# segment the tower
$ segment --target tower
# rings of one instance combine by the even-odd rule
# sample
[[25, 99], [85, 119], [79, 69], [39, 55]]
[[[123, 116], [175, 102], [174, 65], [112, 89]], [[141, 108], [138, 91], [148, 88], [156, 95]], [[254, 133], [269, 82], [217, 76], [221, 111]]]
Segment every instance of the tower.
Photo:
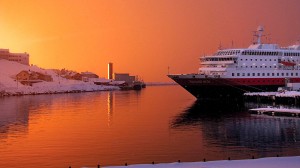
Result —
[[113, 79], [113, 63], [108, 63], [108, 79]]

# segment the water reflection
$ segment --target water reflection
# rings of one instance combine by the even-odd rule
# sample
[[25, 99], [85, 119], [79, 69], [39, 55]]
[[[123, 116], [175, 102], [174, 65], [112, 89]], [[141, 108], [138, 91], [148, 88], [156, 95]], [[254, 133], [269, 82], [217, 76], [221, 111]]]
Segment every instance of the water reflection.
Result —
[[247, 112], [248, 108], [259, 107], [264, 107], [264, 105], [258, 104], [247, 103], [242, 106], [235, 104], [219, 105], [217, 106], [213, 104], [202, 104], [196, 101], [195, 103], [173, 119], [171, 126], [174, 129], [188, 129], [191, 127], [198, 127], [201, 132], [210, 145], [223, 148], [234, 147], [244, 147], [259, 152], [259, 155], [264, 156], [265, 153], [276, 153], [280, 152], [286, 155], [292, 155], [297, 152], [300, 147], [300, 119], [298, 118], [277, 117], [257, 115], [252, 115]]
[[107, 120], [108, 126], [112, 126], [113, 122], [113, 117], [115, 110], [116, 106], [118, 108], [122, 107], [124, 108], [128, 108], [128, 106], [134, 106], [138, 105], [139, 101], [140, 101], [141, 91], [129, 90], [127, 91], [111, 91], [107, 92], [107, 114], [108, 118]]
[[[210, 160], [223, 159], [229, 156], [240, 159], [251, 158], [252, 154], [249, 150], [261, 155], [268, 154], [272, 156], [284, 154], [288, 155], [299, 154], [299, 121], [292, 118], [276, 118], [260, 116], [254, 116], [248, 113], [245, 105], [237, 104], [215, 104], [194, 102], [194, 98], [179, 86], [149, 87], [140, 92], [132, 91], [124, 91], [102, 92], [54, 95], [43, 95], [0, 98], [0, 105], [0, 157], [0, 167], [16, 167], [20, 165], [27, 167], [77, 167], [96, 164], [101, 161], [103, 165], [120, 165], [126, 163], [172, 162], [179, 159], [186, 161], [198, 161], [204, 158]], [[241, 154], [241, 150], [248, 151]], [[283, 152], [277, 153], [280, 149]]]
[[[107, 109], [107, 120], [108, 126], [112, 125], [115, 106], [122, 107], [126, 108], [129, 105], [138, 105], [140, 95], [143, 93], [134, 91], [108, 91], [110, 92], [96, 93], [61, 94], [53, 95], [38, 95], [32, 96], [10, 97], [2, 97], [0, 100], [0, 139], [7, 138], [9, 134], [20, 135], [27, 132], [30, 120], [34, 122], [32, 119], [38, 116], [44, 117], [50, 115], [50, 113], [62, 111], [64, 113], [70, 111], [73, 113], [77, 113], [82, 110], [89, 111], [92, 107], [94, 103], [98, 102], [97, 104], [101, 106], [103, 102], [103, 100], [106, 101]], [[85, 109], [73, 110], [77, 108], [87, 108]], [[100, 112], [102, 109], [100, 107]]]
[[71, 108], [75, 105], [82, 103], [86, 97], [81, 94], [75, 94], [71, 95], [65, 94], [58, 94], [56, 95], [39, 95], [31, 96], [9, 97], [4, 97], [0, 98], [0, 139], [6, 138], [11, 135], [17, 136], [22, 135], [28, 131], [28, 127], [30, 122], [34, 122], [33, 120], [38, 117], [44, 117], [48, 116], [52, 112], [59, 111], [60, 107], [64, 107], [64, 108], [72, 110]]
[[248, 114], [241, 112], [245, 110], [243, 104], [237, 103], [228, 103], [218, 104], [218, 105], [211, 102], [206, 102], [204, 103], [196, 101], [193, 104], [177, 116], [175, 118], [172, 123], [172, 128], [176, 128], [193, 125], [200, 125], [204, 124], [201, 122], [212, 121], [221, 121], [225, 119], [226, 118], [234, 116], [243, 116]]
[[108, 116], [108, 126], [110, 126], [112, 121], [113, 113], [114, 97], [114, 93], [116, 92], [111, 91], [107, 93], [107, 104], [108, 108], [107, 106], [108, 112], [107, 111]]
[[9, 132], [10, 133], [15, 134], [19, 132], [26, 132], [27, 130], [28, 123], [29, 119], [29, 112], [28, 114], [29, 108], [28, 103], [24, 103], [24, 101], [28, 102], [28, 100], [26, 99], [17, 99], [5, 98], [1, 98], [0, 105], [1, 109], [0, 114], [0, 139], [6, 138]]

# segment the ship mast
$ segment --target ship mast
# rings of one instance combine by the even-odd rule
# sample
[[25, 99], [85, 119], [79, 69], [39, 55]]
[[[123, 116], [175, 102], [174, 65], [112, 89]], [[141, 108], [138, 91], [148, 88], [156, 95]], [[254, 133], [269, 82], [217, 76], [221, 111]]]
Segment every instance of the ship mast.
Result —
[[264, 35], [262, 35], [264, 30], [263, 26], [258, 26], [257, 30], [254, 36], [258, 37], [257, 38], [257, 44], [261, 44], [261, 37]]

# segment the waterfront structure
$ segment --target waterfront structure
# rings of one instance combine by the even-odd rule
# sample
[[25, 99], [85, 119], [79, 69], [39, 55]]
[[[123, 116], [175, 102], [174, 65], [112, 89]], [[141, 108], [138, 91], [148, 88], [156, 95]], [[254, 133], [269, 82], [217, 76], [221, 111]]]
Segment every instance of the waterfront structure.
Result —
[[201, 65], [197, 74], [171, 74], [167, 76], [172, 79], [193, 95], [198, 99], [228, 99], [232, 98], [239, 99], [246, 92], [276, 91], [278, 87], [282, 87], [289, 83], [300, 83], [300, 44], [286, 47], [280, 47], [276, 44], [262, 44], [261, 39], [264, 30], [262, 26], [259, 26], [255, 34], [258, 40], [247, 48], [233, 49], [220, 49], [215, 54], [201, 57], [200, 59]]
[[45, 74], [43, 73], [31, 71], [26, 71], [24, 70], [20, 72], [16, 75], [16, 79], [21, 80], [41, 80], [49, 82], [52, 82], [53, 80], [52, 76], [50, 75]]
[[86, 82], [90, 81], [90, 79], [97, 79], [100, 77], [94, 73], [90, 72], [81, 72], [82, 78], [83, 81]]
[[96, 74], [92, 72], [81, 72], [81, 74], [83, 77], [92, 78], [98, 78], [100, 77]]
[[28, 71], [22, 70], [24, 71], [19, 72], [16, 76], [15, 78], [18, 80], [29, 80], [31, 75]]
[[32, 86], [33, 83], [36, 83], [44, 81], [51, 82], [53, 81], [53, 79], [51, 75], [44, 74], [39, 72], [29, 71], [24, 70], [20, 72], [15, 76], [15, 78], [16, 80], [20, 82], [20, 83], [24, 85], [28, 85]]
[[0, 59], [5, 59], [11, 61], [17, 62], [25, 65], [29, 65], [29, 54], [25, 52], [26, 53], [10, 53], [9, 49], [0, 49]]
[[117, 81], [124, 81], [129, 85], [133, 85], [134, 81], [136, 81], [136, 77], [134, 76], [130, 76], [129, 73], [114, 73], [114, 80]]
[[112, 80], [113, 78], [113, 63], [108, 63], [108, 79]]

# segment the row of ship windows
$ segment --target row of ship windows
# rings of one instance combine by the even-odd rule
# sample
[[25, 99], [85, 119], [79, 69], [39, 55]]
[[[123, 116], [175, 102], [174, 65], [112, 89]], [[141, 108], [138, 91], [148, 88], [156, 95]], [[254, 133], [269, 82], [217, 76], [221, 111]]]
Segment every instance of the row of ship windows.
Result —
[[[206, 58], [202, 59], [202, 61], [235, 61], [238, 59], [236, 58]], [[244, 61], [242, 60], [249, 61], [247, 60], [252, 61], [272, 61], [272, 59], [240, 59], [240, 61]], [[273, 61], [277, 61], [277, 59], [273, 59]], [[295, 62], [295, 60], [290, 60], [293, 62]], [[278, 61], [281, 61], [281, 59], [278, 59]]]
[[232, 60], [236, 61], [238, 59], [236, 58], [204, 58], [203, 61], [234, 61]]
[[259, 51], [244, 51], [240, 54], [245, 55], [273, 55], [271, 56], [277, 55], [275, 56], [279, 55], [279, 52], [273, 52]]
[[[247, 67], [252, 68], [268, 68], [268, 66], [240, 66], [240, 68], [249, 68]], [[270, 68], [274, 67], [272, 68], [277, 68], [277, 66], [269, 66]], [[235, 67], [238, 68], [238, 66]]]
[[[267, 55], [276, 56], [281, 55], [283, 54], [280, 52], [274, 52], [258, 51], [244, 51], [240, 54], [245, 55]], [[286, 56], [300, 56], [300, 53], [285, 53], [282, 55]]]
[[284, 53], [284, 56], [300, 56], [300, 53]]
[[[277, 66], [236, 66], [236, 68], [240, 68], [238, 67], [243, 68], [275, 68], [276, 70]], [[209, 65], [206, 67], [219, 67], [216, 65]], [[295, 69], [292, 67], [288, 68], [287, 66], [285, 69]], [[282, 66], [279, 66], [280, 69]], [[222, 67], [224, 67], [223, 65]]]
[[[282, 59], [278, 59], [278, 62], [282, 61], [295, 62], [297, 62], [295, 60], [291, 60], [287, 59], [286, 61], [286, 59], [280, 60]], [[258, 61], [263, 61], [263, 59], [249, 59], [250, 61], [254, 61], [252, 60], [257, 61], [260, 60]], [[268, 61], [268, 59], [264, 59], [264, 61]], [[273, 61], [277, 61], [277, 59], [273, 59]], [[245, 61], [248, 61], [248, 59], [245, 59]], [[269, 61], [272, 61], [272, 59], [269, 59]], [[243, 61], [243, 59], [239, 59], [242, 61]]]
[[231, 50], [229, 51], [220, 51], [214, 55], [235, 55], [240, 53], [240, 50]]
[[[236, 76], [234, 75], [239, 76], [273, 76], [277, 75], [275, 76], [281, 76], [279, 75], [284, 76], [294, 76], [294, 73], [232, 73], [232, 76]], [[298, 73], [295, 73], [295, 76], [298, 76]]]
[[[244, 51], [240, 54], [245, 55], [260, 55], [275, 56], [282, 55], [282, 52], [276, 52], [260, 51]], [[229, 51], [221, 51], [216, 53], [215, 55], [236, 55], [240, 53], [240, 50], [231, 50]], [[283, 53], [284, 56], [300, 56], [300, 53]]]
[[[257, 61], [260, 60], [258, 61], [263, 61], [263, 59], [249, 59], [250, 61], [254, 61], [252, 60]], [[248, 61], [248, 59], [245, 59], [245, 61]], [[268, 61], [268, 59], [265, 59], [265, 61]], [[269, 59], [269, 61], [272, 61], [272, 59]], [[241, 59], [239, 60], [243, 61], [243, 59]], [[276, 61], [276, 59], [273, 60]]]

